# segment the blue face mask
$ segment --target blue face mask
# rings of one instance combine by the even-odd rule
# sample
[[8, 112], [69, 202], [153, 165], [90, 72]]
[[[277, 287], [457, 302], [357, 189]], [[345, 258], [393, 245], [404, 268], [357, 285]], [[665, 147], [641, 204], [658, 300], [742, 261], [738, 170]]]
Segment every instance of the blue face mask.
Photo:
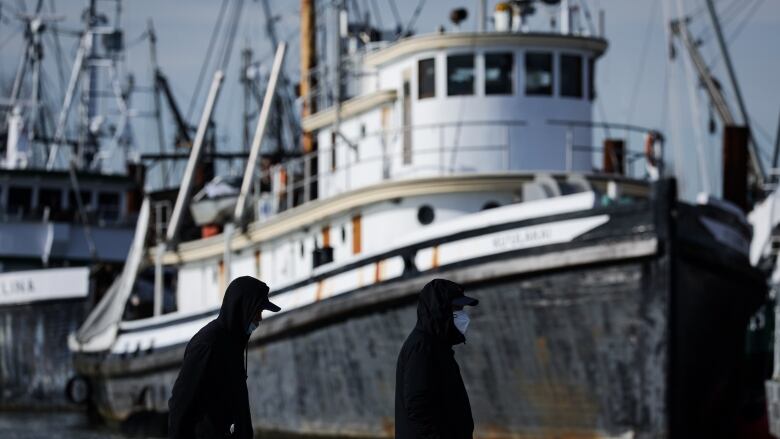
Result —
[[257, 329], [258, 325], [253, 322], [251, 322], [248, 326], [247, 330], [246, 331], [247, 335], [251, 335], [253, 331]]
[[465, 336], [468, 327], [470, 322], [470, 318], [466, 311], [463, 310], [453, 311], [454, 324], [458, 331], [462, 333]]

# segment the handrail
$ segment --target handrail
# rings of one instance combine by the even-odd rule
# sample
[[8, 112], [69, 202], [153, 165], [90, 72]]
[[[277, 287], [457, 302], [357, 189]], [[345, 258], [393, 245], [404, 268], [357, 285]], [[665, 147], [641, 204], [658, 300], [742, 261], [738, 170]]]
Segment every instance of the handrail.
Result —
[[[381, 162], [396, 164], [403, 159], [404, 151], [398, 140], [406, 132], [425, 133], [426, 129], [434, 136], [438, 135], [438, 145], [431, 146], [413, 149], [413, 162], [410, 170], [394, 167], [393, 178], [405, 178], [411, 173], [446, 175], [477, 172], [456, 166], [453, 156], [459, 153], [488, 152], [501, 153], [502, 170], [507, 171], [511, 170], [509, 156], [512, 146], [512, 129], [527, 126], [526, 121], [520, 120], [478, 121], [444, 122], [376, 130], [361, 136], [360, 141], [377, 138], [389, 147], [381, 152], [362, 157], [348, 145], [347, 139], [337, 139], [334, 145], [296, 157], [261, 171], [261, 177], [271, 182], [271, 191], [255, 195], [255, 199], [270, 196], [272, 214], [303, 204], [310, 201], [308, 187], [321, 181], [336, 178], [344, 191], [354, 189], [351, 171], [358, 166], [371, 166]], [[495, 127], [504, 133], [498, 141], [487, 144], [459, 144], [459, 138], [445, 142], [445, 137], [449, 137], [453, 130], [470, 127]], [[309, 162], [314, 159], [328, 160], [335, 152], [342, 161], [346, 153], [347, 160], [335, 167], [319, 166], [323, 170], [316, 175], [309, 175]], [[575, 152], [603, 153], [603, 148], [571, 144], [567, 134], [567, 167], [571, 161], [568, 156]], [[625, 155], [630, 170], [633, 164], [645, 157], [642, 153], [627, 150]], [[584, 126], [596, 126], [607, 124], [575, 121], [548, 121], [548, 123]], [[652, 133], [658, 132], [620, 124], [610, 124], [613, 128]], [[439, 155], [439, 161], [431, 162], [429, 157]], [[376, 178], [378, 183], [388, 177], [384, 175]]]

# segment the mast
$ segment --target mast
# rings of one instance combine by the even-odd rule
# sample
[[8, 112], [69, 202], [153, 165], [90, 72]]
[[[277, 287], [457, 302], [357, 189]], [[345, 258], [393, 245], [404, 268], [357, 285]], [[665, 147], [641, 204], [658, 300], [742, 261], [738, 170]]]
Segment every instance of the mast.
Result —
[[81, 104], [80, 108], [81, 120], [79, 132], [79, 149], [77, 153], [77, 163], [82, 166], [91, 162], [93, 155], [96, 151], [96, 139], [92, 132], [91, 123], [97, 115], [98, 89], [98, 73], [95, 61], [98, 55], [95, 27], [98, 23], [98, 17], [96, 11], [96, 0], [90, 0], [86, 13], [86, 27], [85, 38], [88, 54], [85, 65], [87, 70], [86, 80], [82, 83]]
[[[301, 14], [300, 57], [301, 73], [300, 94], [303, 100], [301, 116], [305, 117], [317, 112], [316, 98], [312, 92], [318, 83], [314, 71], [316, 67], [316, 27], [315, 0], [301, 0]], [[316, 138], [312, 132], [304, 131], [301, 139], [302, 153], [306, 155], [315, 152], [317, 148]], [[318, 169], [316, 156], [312, 155], [310, 159], [304, 161], [304, 170], [305, 176], [316, 175]], [[315, 180], [304, 187], [305, 194], [304, 199], [317, 199], [317, 185]]]
[[[147, 24], [147, 34], [149, 38], [149, 47], [152, 72], [152, 76], [154, 83], [154, 116], [156, 121], [158, 140], [158, 150], [160, 154], [165, 154], [166, 150], [165, 143], [164, 126], [161, 113], [160, 88], [157, 78], [159, 74], [159, 69], [157, 61], [156, 42], [156, 34], [154, 30], [152, 19], [149, 18]], [[161, 166], [162, 179], [163, 185], [167, 187], [168, 179], [167, 164], [163, 162]]]
[[243, 87], [243, 103], [242, 126], [242, 149], [245, 153], [249, 148], [249, 126], [251, 94], [252, 93], [249, 73], [252, 57], [252, 52], [251, 48], [247, 46], [241, 51], [242, 63], [240, 81]]
[[166, 240], [170, 243], [174, 243], [178, 237], [178, 232], [182, 215], [190, 196], [195, 169], [199, 161], [206, 134], [213, 110], [224, 78], [224, 73], [218, 69], [214, 76], [197, 131], [192, 149], [184, 173], [180, 187], [167, 230]]

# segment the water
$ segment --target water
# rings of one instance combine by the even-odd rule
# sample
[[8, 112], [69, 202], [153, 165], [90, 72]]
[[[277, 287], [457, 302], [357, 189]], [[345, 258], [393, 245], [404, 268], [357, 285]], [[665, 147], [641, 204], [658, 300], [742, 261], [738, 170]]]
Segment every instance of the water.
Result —
[[0, 438], [5, 439], [121, 439], [135, 438], [151, 439], [151, 436], [131, 434], [123, 434], [106, 426], [91, 422], [83, 412], [0, 412]]

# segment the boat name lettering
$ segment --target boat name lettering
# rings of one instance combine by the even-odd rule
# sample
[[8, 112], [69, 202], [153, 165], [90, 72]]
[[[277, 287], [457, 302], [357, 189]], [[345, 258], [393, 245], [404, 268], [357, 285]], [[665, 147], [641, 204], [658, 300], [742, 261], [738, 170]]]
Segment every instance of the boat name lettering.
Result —
[[24, 278], [20, 279], [6, 280], [4, 281], [0, 280], [0, 294], [4, 295], [8, 295], [24, 293], [35, 293], [35, 288], [34, 283], [32, 278]]
[[493, 239], [493, 244], [496, 249], [503, 249], [512, 248], [526, 244], [530, 242], [550, 240], [552, 237], [552, 229], [548, 227], [543, 228], [530, 228], [521, 230], [508, 234], [498, 236]]

